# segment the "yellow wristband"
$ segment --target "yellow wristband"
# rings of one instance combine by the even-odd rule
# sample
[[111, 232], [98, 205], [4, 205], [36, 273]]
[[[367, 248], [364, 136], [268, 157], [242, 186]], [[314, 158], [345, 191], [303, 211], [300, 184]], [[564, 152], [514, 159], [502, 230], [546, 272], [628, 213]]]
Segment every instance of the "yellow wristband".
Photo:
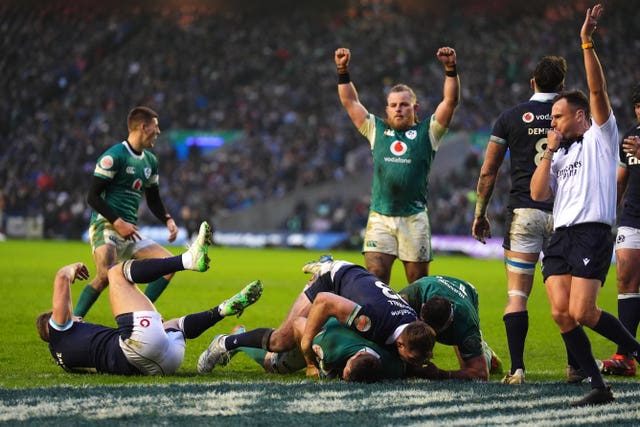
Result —
[[551, 161], [553, 158], [553, 156], [549, 154], [548, 154], [545, 152], [544, 154], [543, 152], [542, 159], [546, 159]]
[[593, 42], [586, 42], [581, 44], [581, 48], [584, 50], [589, 49], [593, 49], [594, 47]]

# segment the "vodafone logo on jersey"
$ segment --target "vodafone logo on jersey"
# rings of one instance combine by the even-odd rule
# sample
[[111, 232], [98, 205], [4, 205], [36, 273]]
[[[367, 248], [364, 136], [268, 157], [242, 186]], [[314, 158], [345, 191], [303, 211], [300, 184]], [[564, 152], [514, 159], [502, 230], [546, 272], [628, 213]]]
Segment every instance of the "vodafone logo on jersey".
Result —
[[109, 155], [107, 155], [100, 159], [100, 167], [103, 169], [107, 170], [111, 168], [113, 166], [114, 162], [113, 157]]
[[522, 116], [522, 121], [525, 123], [531, 123], [534, 119], [535, 117], [533, 113], [529, 112], [525, 112]]
[[365, 332], [371, 329], [371, 324], [372, 326], [371, 320], [368, 316], [364, 315], [359, 315], [355, 320], [354, 324], [356, 329], [361, 332]]
[[399, 140], [395, 140], [390, 146], [390, 150], [392, 154], [396, 156], [400, 156], [404, 155], [407, 151], [408, 147], [405, 143]]
[[142, 183], [141, 179], [136, 179], [133, 183], [132, 188], [133, 190], [140, 191], [140, 190], [142, 187]]

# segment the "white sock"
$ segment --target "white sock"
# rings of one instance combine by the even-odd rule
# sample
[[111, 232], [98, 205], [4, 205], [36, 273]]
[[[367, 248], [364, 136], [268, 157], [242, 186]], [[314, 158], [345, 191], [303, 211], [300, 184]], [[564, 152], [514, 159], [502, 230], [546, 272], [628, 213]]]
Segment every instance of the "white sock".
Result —
[[191, 253], [190, 252], [186, 252], [182, 254], [182, 261], [183, 267], [184, 269], [188, 269], [192, 267], [193, 265], [193, 257]]

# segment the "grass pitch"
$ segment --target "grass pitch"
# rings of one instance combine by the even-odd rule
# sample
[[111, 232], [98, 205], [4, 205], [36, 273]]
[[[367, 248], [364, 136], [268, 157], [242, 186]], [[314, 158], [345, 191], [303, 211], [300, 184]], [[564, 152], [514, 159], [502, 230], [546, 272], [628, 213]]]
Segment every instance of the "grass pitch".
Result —
[[[258, 250], [215, 247], [211, 248], [212, 267], [207, 273], [179, 272], [155, 305], [166, 319], [211, 308], [257, 278], [266, 285], [262, 298], [239, 318], [226, 318], [199, 338], [188, 342], [185, 362], [177, 375], [160, 378], [67, 374], [55, 365], [44, 342], [40, 340], [35, 329], [35, 316], [50, 308], [53, 276], [60, 266], [76, 261], [85, 262], [94, 273], [89, 246], [83, 242], [11, 241], [0, 243], [1, 302], [2, 346], [0, 353], [0, 423], [28, 425], [57, 424], [122, 424], [301, 425], [313, 423], [320, 425], [501, 425], [638, 425], [640, 414], [640, 389], [636, 379], [610, 378], [618, 402], [604, 407], [573, 409], [566, 404], [588, 391], [588, 385], [565, 384], [566, 353], [558, 331], [552, 320], [539, 272], [529, 304], [530, 327], [525, 354], [528, 384], [516, 387], [499, 384], [500, 375], [493, 376], [489, 383], [416, 381], [400, 381], [370, 385], [358, 385], [308, 379], [301, 373], [285, 376], [268, 375], [242, 352], [226, 367], [217, 369], [208, 375], [198, 375], [195, 368], [198, 356], [215, 334], [228, 332], [238, 322], [250, 327], [277, 326], [309, 277], [300, 272], [303, 263], [322, 254], [314, 251], [277, 249]], [[481, 320], [484, 337], [510, 368], [502, 317], [506, 295], [505, 274], [501, 261], [441, 255], [432, 263], [432, 274], [448, 274], [471, 281], [479, 291]], [[114, 326], [107, 294], [103, 293], [85, 320]], [[601, 307], [617, 315], [615, 272], [613, 267], [599, 300]], [[436, 345], [434, 362], [445, 369], [458, 366], [452, 348]], [[615, 351], [615, 345], [588, 330], [596, 357], [607, 358]], [[396, 262], [391, 285], [396, 291], [405, 285], [402, 265]], [[333, 252], [334, 257], [360, 263], [363, 258], [359, 252]], [[77, 282], [72, 289], [75, 301], [86, 282]], [[177, 255], [183, 249], [174, 247], [169, 249]]]

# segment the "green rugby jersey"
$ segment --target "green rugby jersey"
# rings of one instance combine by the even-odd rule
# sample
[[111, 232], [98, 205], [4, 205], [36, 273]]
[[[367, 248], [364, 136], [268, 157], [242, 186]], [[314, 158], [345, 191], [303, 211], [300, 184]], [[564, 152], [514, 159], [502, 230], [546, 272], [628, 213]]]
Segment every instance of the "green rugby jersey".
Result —
[[357, 333], [343, 324], [332, 316], [326, 323], [321, 331], [313, 338], [312, 347], [318, 360], [320, 368], [326, 377], [340, 376], [348, 358], [367, 347], [380, 356], [383, 378], [394, 379], [405, 377], [405, 367], [398, 355], [385, 348], [367, 340]]
[[427, 205], [428, 189], [428, 176], [441, 139], [448, 130], [436, 121], [433, 115], [429, 121], [421, 122], [404, 131], [398, 131], [391, 128], [379, 117], [369, 114], [363, 125], [358, 131], [369, 140], [373, 156], [374, 166], [371, 200], [371, 210], [387, 216], [410, 216], [425, 210]]
[[423, 303], [434, 296], [443, 297], [450, 301], [453, 306], [454, 315], [452, 324], [443, 331], [437, 334], [437, 341], [443, 344], [458, 346], [462, 359], [467, 360], [483, 354], [478, 305], [478, 295], [473, 285], [463, 280], [446, 276], [428, 276], [417, 280], [398, 292], [419, 314]]
[[[138, 217], [138, 210], [146, 188], [158, 185], [159, 180], [158, 173], [158, 162], [156, 156], [146, 149], [140, 154], [136, 154], [124, 140], [122, 143], [114, 145], [102, 154], [96, 164], [93, 175], [111, 181], [101, 196], [119, 217], [128, 222], [136, 224]], [[91, 218], [92, 225], [101, 215], [94, 211]]]

